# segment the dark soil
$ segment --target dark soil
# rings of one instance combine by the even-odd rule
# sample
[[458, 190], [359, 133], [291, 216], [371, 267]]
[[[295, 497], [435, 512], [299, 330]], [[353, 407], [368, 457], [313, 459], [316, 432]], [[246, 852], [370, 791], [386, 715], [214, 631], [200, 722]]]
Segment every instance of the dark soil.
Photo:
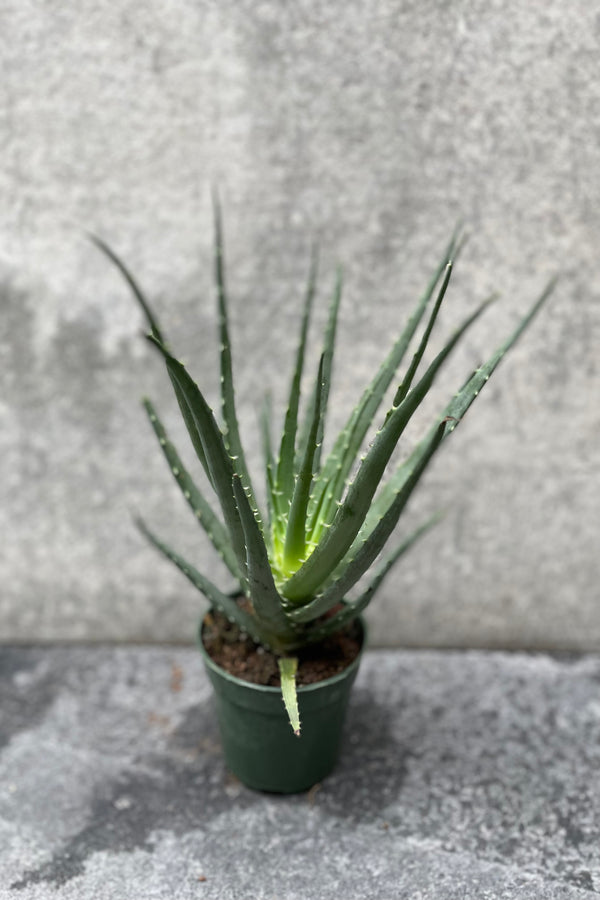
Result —
[[[212, 610], [204, 617], [202, 632], [204, 647], [211, 658], [216, 664], [232, 675], [250, 682], [267, 686], [280, 686], [280, 680], [277, 656], [256, 643], [246, 635], [242, 635], [238, 626], [218, 611]], [[355, 621], [339, 632], [321, 641], [294, 652], [299, 661], [296, 682], [298, 686], [312, 684], [338, 674], [353, 662], [359, 653], [362, 645], [362, 628]]]

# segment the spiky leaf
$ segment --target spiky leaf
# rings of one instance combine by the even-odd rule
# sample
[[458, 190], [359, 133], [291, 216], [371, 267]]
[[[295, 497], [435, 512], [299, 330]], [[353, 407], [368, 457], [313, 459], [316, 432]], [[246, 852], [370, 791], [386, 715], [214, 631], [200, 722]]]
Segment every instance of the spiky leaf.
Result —
[[[313, 247], [308, 283], [305, 300], [295, 364], [291, 382], [288, 402], [279, 453], [276, 481], [276, 498], [280, 497], [289, 502], [294, 488], [294, 465], [301, 381], [303, 371], [306, 343], [316, 285], [318, 260], [316, 251]], [[287, 514], [287, 503], [283, 509], [281, 503], [278, 510]]]
[[235, 600], [222, 592], [205, 576], [198, 571], [180, 555], [174, 551], [148, 528], [142, 520], [138, 518], [136, 524], [144, 536], [167, 558], [178, 567], [188, 579], [208, 600], [212, 606], [218, 609], [226, 615], [230, 621], [235, 621], [243, 631], [247, 632], [254, 641], [265, 645], [269, 643], [266, 629], [262, 628], [259, 621], [240, 607]]
[[438, 371], [460, 339], [488, 305], [486, 300], [463, 324], [433, 361], [417, 384], [397, 407], [391, 409], [362, 462], [354, 482], [350, 485], [345, 498], [338, 508], [330, 528], [324, 534], [316, 548], [304, 564], [283, 586], [282, 592], [291, 601], [303, 599], [313, 594], [327, 578], [347, 552], [361, 527], [381, 478], [399, 439], [412, 416], [429, 390]]
[[241, 580], [242, 574], [236, 558], [231, 546], [230, 538], [225, 528], [214, 512], [206, 499], [191, 477], [169, 437], [153, 405], [150, 400], [144, 399], [143, 404], [157, 439], [171, 471], [186, 500], [192, 511], [231, 573], [236, 579]]
[[163, 344], [166, 345], [166, 341], [164, 338], [156, 317], [145, 294], [142, 290], [139, 284], [123, 261], [111, 247], [104, 240], [89, 232], [88, 237], [92, 242], [111, 262], [118, 270], [125, 280], [142, 310], [154, 337]]
[[435, 303], [425, 330], [405, 376], [394, 398], [394, 406], [398, 406], [406, 396], [411, 386], [425, 351], [450, 281], [453, 265], [451, 261], [446, 266], [443, 280]]
[[296, 736], [300, 737], [300, 722], [296, 684], [296, 676], [298, 665], [298, 659], [291, 657], [278, 658], [278, 664], [280, 673], [282, 693], [284, 704], [289, 718], [290, 724]]
[[224, 443], [231, 457], [236, 460], [236, 467], [245, 486], [250, 491], [252, 506], [257, 506], [240, 436], [236, 410], [233, 378], [231, 345], [229, 333], [226, 287], [225, 280], [224, 245], [223, 239], [221, 210], [217, 193], [213, 191], [213, 201], [215, 232], [215, 278], [217, 291], [220, 341], [221, 401], [224, 424]]
[[[452, 433], [483, 388], [502, 359], [518, 340], [553, 292], [558, 279], [552, 279], [529, 311], [522, 319], [517, 327], [507, 339], [495, 352], [488, 361], [473, 372], [447, 405], [441, 415], [441, 419], [447, 421], [443, 439]], [[372, 505], [365, 523], [365, 528], [370, 529], [381, 516], [406, 478], [420, 451], [418, 446], [406, 461], [396, 471], [383, 487]], [[438, 427], [437, 423], [429, 430], [428, 439], [432, 436]]]
[[[322, 354], [323, 358], [323, 372], [322, 381], [326, 385], [321, 397], [321, 407], [317, 443], [317, 449], [314, 462], [315, 471], [319, 470], [329, 394], [332, 377], [335, 342], [339, 309], [342, 293], [342, 269], [338, 268], [333, 296], [330, 303], [327, 322], [325, 329]], [[311, 401], [306, 409], [301, 436], [296, 457], [296, 468], [298, 468], [305, 455], [314, 414], [314, 404], [317, 391], [316, 381], [311, 394]]]
[[369, 428], [394, 377], [403, 360], [409, 345], [424, 315], [425, 311], [450, 260], [458, 251], [456, 233], [447, 247], [446, 252], [407, 323], [388, 355], [351, 414], [349, 419], [337, 438], [320, 475], [315, 490], [315, 500], [311, 505], [309, 530], [312, 540], [317, 544], [322, 532], [322, 523], [331, 521], [330, 512], [334, 504], [341, 498], [345, 483]]
[[268, 627], [271, 632], [284, 638], [288, 636], [292, 630], [283, 610], [281, 599], [275, 586], [264, 541], [259, 524], [252, 510], [239, 475], [234, 474], [232, 479], [233, 491], [244, 535], [246, 551], [246, 564], [249, 592], [257, 615]]
[[269, 528], [273, 527], [274, 521], [278, 515], [278, 506], [276, 498], [275, 475], [275, 465], [271, 437], [271, 415], [272, 411], [270, 394], [266, 394], [264, 398], [260, 416], [260, 427], [265, 469], [265, 484], [267, 501], [267, 505]]
[[291, 567], [293, 572], [304, 558], [306, 550], [306, 517], [313, 475], [314, 462], [318, 447], [318, 435], [320, 426], [322, 402], [327, 388], [325, 380], [324, 363], [324, 356], [321, 355], [315, 388], [315, 394], [313, 406], [313, 419], [309, 432], [304, 455], [294, 487], [288, 519], [283, 558], [284, 568]]
[[295, 613], [290, 614], [295, 621], [307, 621], [328, 611], [344, 598], [351, 589], [365, 573], [375, 560], [392, 534], [407, 503], [443, 438], [447, 423], [441, 422], [435, 433], [421, 445], [421, 451], [404, 483], [391, 504], [370, 534], [366, 535], [352, 556], [343, 562], [340, 575], [322, 594]]
[[346, 627], [366, 609], [386, 577], [398, 560], [427, 532], [439, 521], [440, 516], [436, 515], [419, 527], [386, 558], [368, 586], [358, 598], [350, 603], [343, 603], [341, 610], [308, 630], [306, 636], [309, 641], [313, 642], [320, 641]]
[[171, 355], [163, 345], [150, 335], [149, 339], [163, 355], [169, 373], [186, 403], [195, 432], [201, 440], [211, 481], [219, 500], [226, 525], [231, 536], [231, 543], [244, 579], [246, 578], [246, 559], [244, 535], [236, 503], [233, 494], [232, 480], [235, 471], [234, 462], [227, 452], [219, 429], [212, 412], [200, 390], [183, 365]]

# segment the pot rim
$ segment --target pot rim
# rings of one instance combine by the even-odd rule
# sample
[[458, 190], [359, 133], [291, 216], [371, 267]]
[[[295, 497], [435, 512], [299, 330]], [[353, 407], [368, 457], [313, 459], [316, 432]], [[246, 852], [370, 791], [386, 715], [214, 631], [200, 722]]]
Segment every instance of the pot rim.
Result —
[[[203, 619], [197, 629], [197, 643], [205, 664], [207, 666], [225, 680], [244, 688], [269, 695], [281, 695], [281, 687], [277, 686], [263, 685], [248, 681], [233, 675], [214, 662], [206, 650], [202, 641]], [[342, 681], [358, 668], [367, 642], [368, 632], [367, 626], [363, 616], [359, 614], [356, 618], [360, 625], [362, 632], [362, 641], [360, 650], [355, 659], [340, 672], [326, 679], [310, 684], [297, 686], [297, 694], [309, 694]]]

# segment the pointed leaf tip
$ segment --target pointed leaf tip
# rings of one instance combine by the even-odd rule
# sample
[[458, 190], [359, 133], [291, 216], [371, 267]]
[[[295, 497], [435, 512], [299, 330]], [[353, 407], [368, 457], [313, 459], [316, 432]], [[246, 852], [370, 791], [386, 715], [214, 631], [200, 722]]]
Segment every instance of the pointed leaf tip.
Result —
[[157, 318], [150, 305], [149, 301], [132, 273], [117, 253], [110, 247], [108, 243], [92, 232], [87, 231], [86, 236], [97, 249], [106, 256], [111, 263], [116, 267], [128, 285], [139, 305], [153, 334], [163, 344], [167, 343], [159, 326]]
[[278, 663], [281, 679], [282, 694], [284, 703], [294, 735], [299, 737], [301, 730], [297, 697], [296, 676], [298, 665], [298, 659], [294, 657], [279, 658]]

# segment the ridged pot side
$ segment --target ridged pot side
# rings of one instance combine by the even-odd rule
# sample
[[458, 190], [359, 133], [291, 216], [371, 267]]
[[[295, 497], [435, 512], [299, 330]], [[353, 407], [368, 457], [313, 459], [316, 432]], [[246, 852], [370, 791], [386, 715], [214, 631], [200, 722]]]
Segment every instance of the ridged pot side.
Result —
[[301, 736], [295, 737], [283, 702], [280, 688], [255, 684], [231, 675], [215, 663], [207, 653], [202, 640], [202, 625], [199, 634], [199, 645], [205, 666], [215, 692], [216, 707], [226, 765], [245, 785], [256, 790], [281, 793], [295, 793], [307, 790], [327, 776], [332, 771], [338, 758], [344, 721], [350, 692], [356, 676], [366, 641], [366, 625], [359, 617], [362, 639], [360, 652], [354, 661], [339, 674], [316, 683], [297, 688], [301, 725]]

